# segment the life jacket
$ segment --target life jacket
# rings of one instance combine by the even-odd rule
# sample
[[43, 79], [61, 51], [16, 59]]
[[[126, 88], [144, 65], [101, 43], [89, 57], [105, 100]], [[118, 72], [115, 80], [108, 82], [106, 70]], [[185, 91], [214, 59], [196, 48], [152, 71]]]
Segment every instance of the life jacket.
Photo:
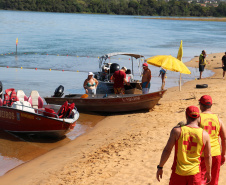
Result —
[[64, 116], [65, 118], [69, 118], [73, 109], [74, 109], [75, 105], [75, 103], [72, 103], [68, 105], [68, 109], [65, 114]]
[[61, 107], [59, 110], [57, 114], [59, 118], [69, 118], [71, 115], [73, 108], [74, 110], [75, 104], [74, 103], [68, 104], [68, 101], [66, 101]]
[[12, 89], [6, 89], [5, 92], [4, 97], [3, 106], [12, 106], [13, 103], [17, 101], [18, 101], [18, 100], [15, 89], [11, 88]]
[[65, 115], [68, 109], [68, 101], [66, 101], [61, 107], [58, 112], [57, 114], [59, 118], [63, 118]]

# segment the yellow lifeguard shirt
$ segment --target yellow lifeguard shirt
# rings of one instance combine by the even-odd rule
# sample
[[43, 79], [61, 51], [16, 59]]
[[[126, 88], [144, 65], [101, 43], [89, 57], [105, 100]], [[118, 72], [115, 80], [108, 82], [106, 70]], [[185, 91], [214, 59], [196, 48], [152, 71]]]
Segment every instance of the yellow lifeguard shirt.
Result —
[[[208, 133], [210, 137], [211, 150], [211, 154], [212, 156], [216, 156], [221, 155], [221, 149], [219, 141], [220, 125], [218, 117], [216, 114], [206, 113], [201, 113], [200, 116], [200, 127]], [[204, 156], [203, 154], [202, 157]]]
[[175, 153], [174, 164], [172, 169], [174, 170], [175, 168], [175, 173], [182, 176], [186, 176], [198, 174], [200, 171], [200, 157], [202, 152], [204, 148], [203, 137], [203, 129], [199, 128], [195, 128], [187, 126], [183, 126], [182, 128], [181, 126], [181, 133], [179, 138], [176, 142], [175, 147]]

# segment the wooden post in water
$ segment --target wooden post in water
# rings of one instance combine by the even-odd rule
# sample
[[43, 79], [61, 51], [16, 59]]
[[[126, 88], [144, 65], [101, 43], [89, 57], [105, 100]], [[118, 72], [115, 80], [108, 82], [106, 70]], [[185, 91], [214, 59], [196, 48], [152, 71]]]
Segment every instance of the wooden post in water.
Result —
[[16, 56], [17, 54], [17, 49], [18, 41], [18, 37], [16, 40]]

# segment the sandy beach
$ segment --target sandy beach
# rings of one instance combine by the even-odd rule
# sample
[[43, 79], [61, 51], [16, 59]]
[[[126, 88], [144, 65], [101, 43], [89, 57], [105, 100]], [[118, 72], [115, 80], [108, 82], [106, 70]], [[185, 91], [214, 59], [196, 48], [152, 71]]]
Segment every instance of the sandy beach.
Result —
[[[0, 178], [0, 184], [6, 185], [69, 185], [80, 184], [92, 185], [90, 184], [105, 185], [132, 185], [155, 185], [159, 184], [164, 185], [168, 184], [171, 172], [171, 166], [173, 161], [174, 151], [171, 155], [164, 168], [163, 178], [160, 183], [156, 180], [156, 167], [160, 161], [160, 156], [169, 136], [171, 130], [179, 121], [185, 121], [185, 109], [192, 104], [198, 106], [198, 101], [201, 96], [205, 94], [211, 95], [213, 99], [213, 112], [218, 114], [224, 123], [226, 123], [226, 118], [224, 114], [226, 99], [223, 95], [225, 91], [226, 80], [222, 79], [221, 59], [224, 53], [210, 54], [207, 53], [207, 60], [208, 64], [206, 68], [216, 72], [213, 76], [200, 80], [195, 80], [187, 82], [182, 86], [182, 91], [180, 92], [178, 87], [170, 88], [154, 109], [146, 112], [134, 113], [122, 115], [115, 115], [109, 116], [101, 121], [90, 131], [71, 142], [59, 148], [53, 150], [43, 155], [12, 170]], [[226, 178], [223, 174], [226, 174], [226, 164], [222, 166], [220, 174], [219, 185], [225, 184]], [[198, 57], [194, 57], [191, 61], [186, 63], [187, 66], [194, 67], [198, 67]], [[208, 84], [208, 88], [200, 89], [196, 88], [196, 84]]]

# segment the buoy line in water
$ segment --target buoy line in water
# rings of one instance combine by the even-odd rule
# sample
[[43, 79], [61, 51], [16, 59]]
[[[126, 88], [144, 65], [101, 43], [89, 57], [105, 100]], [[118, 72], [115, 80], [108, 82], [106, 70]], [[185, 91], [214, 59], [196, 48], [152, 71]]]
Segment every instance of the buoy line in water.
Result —
[[[42, 68], [25, 67], [11, 66], [0, 66], [0, 67], [5, 68], [9, 68], [14, 69], [12, 68], [17, 69], [30, 69], [39, 70], [43, 70], [48, 71], [46, 70], [53, 71], [60, 71], [65, 72], [63, 71], [68, 72], [79, 72], [86, 73], [90, 71], [86, 71], [72, 70], [67, 70], [61, 69], [63, 70], [57, 69], [48, 68], [50, 69]], [[183, 77], [183, 81], [184, 79], [189, 80], [194, 80], [194, 78], [192, 77]], [[178, 77], [165, 77], [168, 79], [178, 79]], [[154, 74], [152, 77], [160, 77], [157, 75], [155, 76]], [[138, 72], [137, 75], [139, 75]]]

